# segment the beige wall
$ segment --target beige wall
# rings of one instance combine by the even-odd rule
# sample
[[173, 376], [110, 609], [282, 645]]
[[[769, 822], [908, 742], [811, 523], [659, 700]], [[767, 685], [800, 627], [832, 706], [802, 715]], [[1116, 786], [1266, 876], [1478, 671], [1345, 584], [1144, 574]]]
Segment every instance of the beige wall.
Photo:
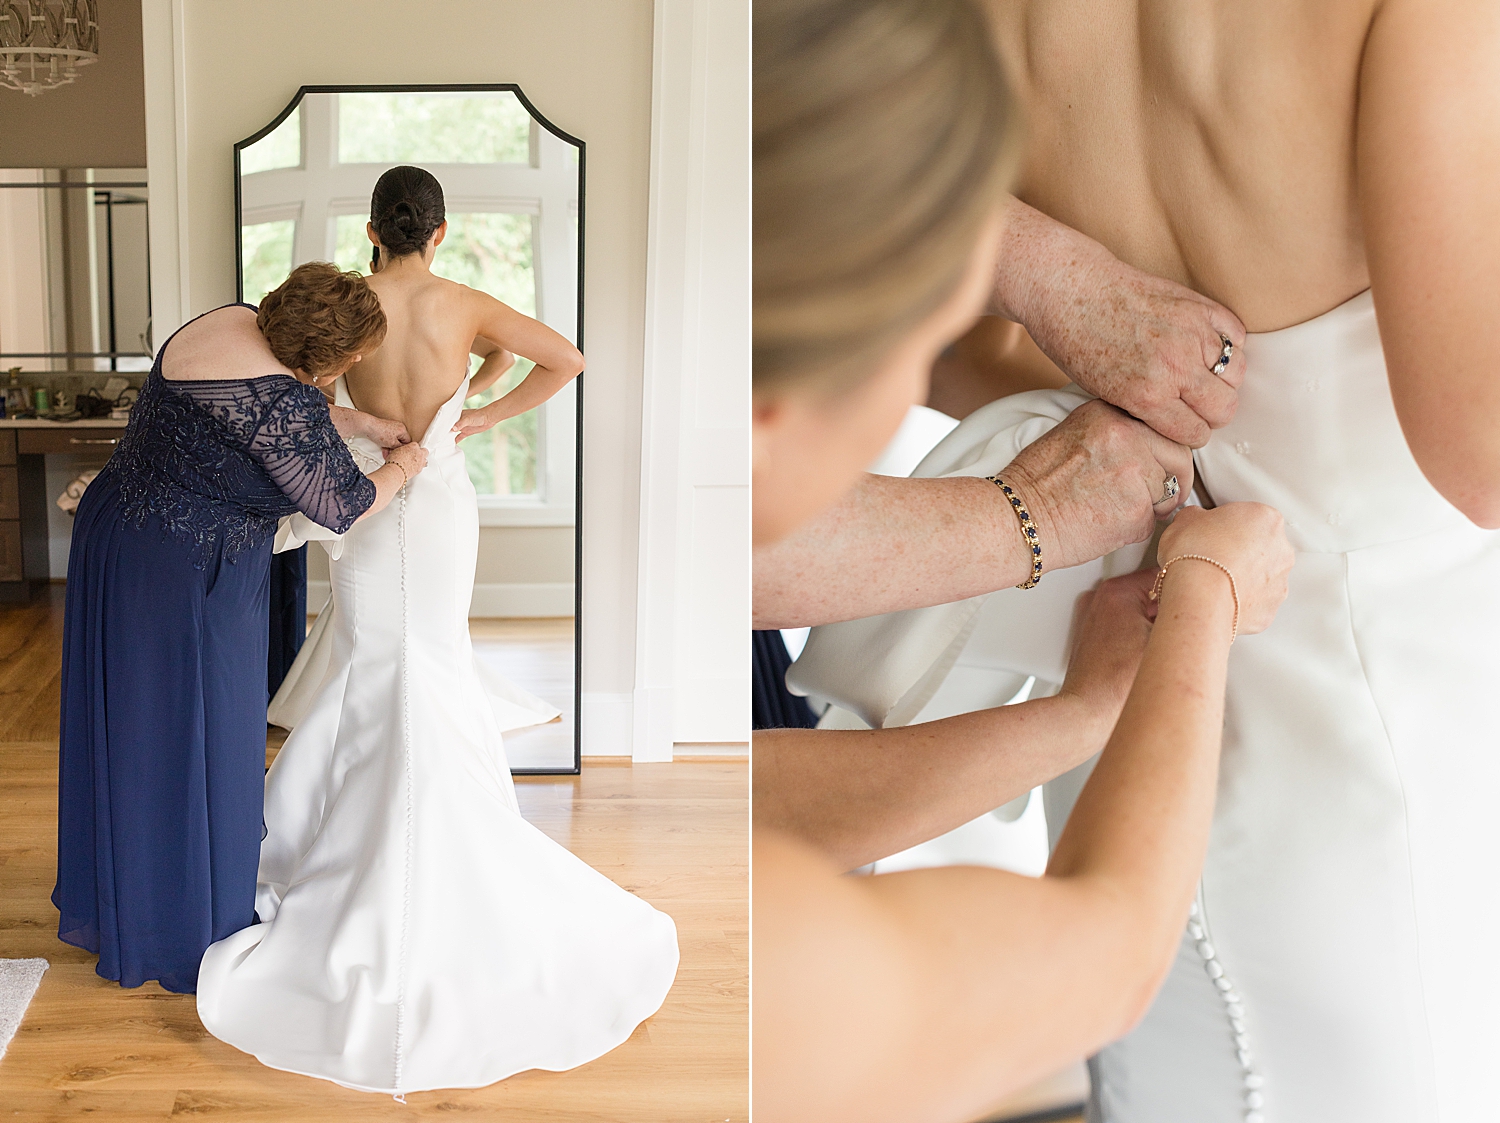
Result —
[[33, 97], [0, 88], [0, 167], [71, 167], [138, 168], [146, 166], [146, 141], [140, 0], [98, 0], [100, 60], [80, 69], [76, 82]]
[[[219, 0], [182, 0], [184, 204], [186, 312], [197, 313], [235, 299], [232, 145], [267, 124], [302, 84], [370, 83], [517, 82], [544, 116], [587, 143], [585, 448], [584, 690], [629, 692], [633, 683], [641, 382], [650, 129], [653, 8], [650, 0], [427, 0], [419, 4], [389, 0], [262, 0], [250, 5]], [[508, 552], [490, 547], [511, 528], [488, 528], [482, 566], [504, 566]], [[153, 259], [153, 271], [171, 264]]]
[[[574, 556], [574, 533], [572, 527], [483, 527], [480, 532], [480, 549], [475, 579], [477, 584], [550, 584], [571, 582], [573, 578]], [[310, 580], [328, 581], [327, 554], [316, 545], [308, 551]], [[311, 609], [315, 612], [319, 606], [312, 604]]]

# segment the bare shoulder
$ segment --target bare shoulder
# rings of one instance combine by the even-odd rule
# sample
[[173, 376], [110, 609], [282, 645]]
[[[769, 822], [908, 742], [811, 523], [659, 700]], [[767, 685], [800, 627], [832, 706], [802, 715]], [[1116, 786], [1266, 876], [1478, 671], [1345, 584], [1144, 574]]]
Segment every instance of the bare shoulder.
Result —
[[255, 310], [242, 306], [226, 306], [193, 319], [173, 336], [161, 355], [163, 377], [172, 380], [207, 380], [249, 378], [272, 374], [291, 374], [274, 356], [269, 345], [259, 330]]

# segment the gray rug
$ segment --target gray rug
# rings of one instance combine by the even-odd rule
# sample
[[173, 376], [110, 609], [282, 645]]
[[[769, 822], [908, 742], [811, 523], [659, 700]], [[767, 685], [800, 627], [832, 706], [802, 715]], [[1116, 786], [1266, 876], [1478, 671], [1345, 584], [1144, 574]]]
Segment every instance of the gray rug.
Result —
[[43, 975], [49, 966], [48, 961], [41, 958], [27, 959], [0, 959], [0, 1057], [4, 1056], [38, 987]]

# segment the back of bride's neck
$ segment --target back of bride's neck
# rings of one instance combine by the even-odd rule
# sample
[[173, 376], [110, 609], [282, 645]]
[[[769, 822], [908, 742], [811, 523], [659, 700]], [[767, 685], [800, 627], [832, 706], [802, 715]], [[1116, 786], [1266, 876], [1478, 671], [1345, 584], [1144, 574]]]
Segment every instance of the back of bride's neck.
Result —
[[374, 278], [383, 278], [391, 280], [430, 275], [429, 266], [422, 253], [414, 252], [397, 257], [390, 257], [383, 260], [379, 272], [374, 274]]

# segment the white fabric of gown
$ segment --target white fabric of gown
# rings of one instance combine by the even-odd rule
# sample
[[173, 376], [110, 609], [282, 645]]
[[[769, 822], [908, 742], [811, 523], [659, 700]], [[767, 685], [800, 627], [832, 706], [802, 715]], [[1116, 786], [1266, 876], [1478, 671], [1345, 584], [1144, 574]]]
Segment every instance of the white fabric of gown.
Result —
[[478, 539], [476, 498], [451, 432], [468, 387], [465, 380], [423, 436], [429, 464], [388, 507], [345, 534], [332, 569], [331, 669], [268, 772], [256, 924], [208, 948], [199, 973], [198, 1011], [208, 1032], [275, 1068], [325, 1078], [356, 1089], [393, 1093], [486, 1085], [527, 1069], [565, 1070], [614, 1049], [660, 1007], [674, 979], [679, 955], [673, 920], [595, 871], [520, 817], [494, 709], [476, 672], [466, 625]]
[[[1488, 949], [1500, 928], [1500, 906], [1489, 887], [1500, 852], [1500, 822], [1493, 810], [1500, 769], [1500, 535], [1474, 527], [1426, 482], [1404, 442], [1393, 407], [1371, 297], [1366, 293], [1307, 323], [1246, 339], [1248, 370], [1235, 419], [1197, 454], [1199, 472], [1215, 501], [1257, 500], [1281, 509], [1297, 556], [1287, 600], [1268, 632], [1240, 638], [1231, 651], [1221, 781], [1198, 909], [1169, 978], [1140, 1027], [1094, 1059], [1093, 1123], [1451, 1123], [1493, 1115], [1493, 1059], [1500, 1050], [1500, 962]], [[960, 655], [919, 641], [922, 625], [895, 628], [883, 697], [850, 703], [871, 717], [928, 677], [947, 683], [933, 668]], [[1027, 670], [1014, 619], [986, 611], [960, 643], [1012, 651], [1011, 668]], [[793, 669], [826, 697], [859, 696], [831, 667], [846, 651], [813, 633], [817, 665]], [[1003, 401], [967, 419], [950, 438], [980, 444], [1018, 423]], [[1087, 769], [1048, 785], [1048, 815], [1062, 818]], [[1068, 620], [1059, 611], [1051, 626], [1065, 634]]]

